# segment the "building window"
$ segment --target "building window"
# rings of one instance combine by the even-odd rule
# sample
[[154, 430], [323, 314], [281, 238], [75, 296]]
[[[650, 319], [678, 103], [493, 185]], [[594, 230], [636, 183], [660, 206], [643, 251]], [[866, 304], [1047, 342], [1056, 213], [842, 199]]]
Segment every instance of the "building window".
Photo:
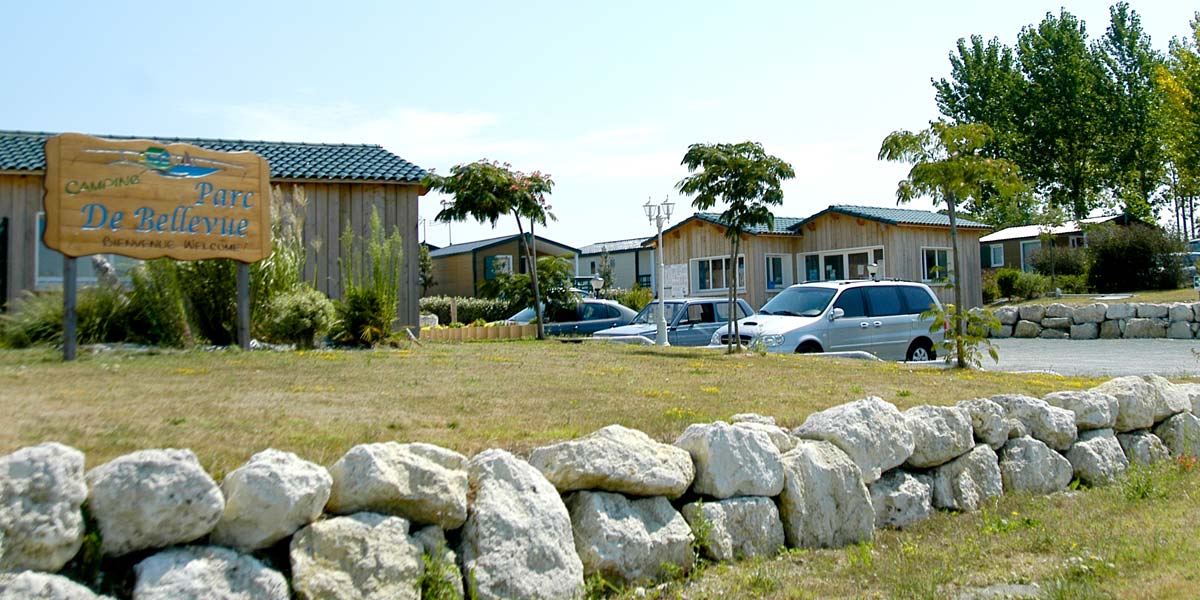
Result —
[[1033, 254], [1037, 251], [1041, 249], [1041, 240], [1034, 240], [1030, 241], [1020, 241], [1021, 265], [1022, 270], [1026, 272], [1033, 272], [1032, 262]]
[[792, 284], [792, 279], [791, 256], [787, 255], [767, 255], [765, 258], [766, 266], [765, 270], [766, 280], [766, 288], [768, 291], [779, 290]]
[[[699, 293], [727, 290], [732, 276], [728, 257], [706, 257], [691, 260], [692, 279], [696, 282], [696, 288]], [[739, 255], [737, 260], [738, 266], [738, 290], [745, 290], [745, 264], [744, 255]]]
[[[63, 254], [49, 248], [43, 242], [46, 223], [44, 213], [40, 211], [37, 215], [38, 246], [35, 255], [35, 270], [36, 276], [35, 289], [41, 290], [63, 285]], [[112, 254], [98, 255], [108, 261], [121, 281], [128, 282], [128, 273], [142, 261], [138, 259]], [[76, 261], [76, 281], [80, 284], [89, 284], [98, 281], [91, 256], [83, 256]]]
[[1002, 244], [993, 244], [989, 246], [990, 256], [990, 267], [1004, 267], [1004, 249]]
[[485, 257], [484, 261], [485, 279], [490, 280], [494, 279], [503, 274], [510, 273], [512, 269], [512, 255], [495, 255]]
[[1074, 248], [1087, 248], [1087, 240], [1085, 235], [1070, 235], [1069, 238], [1069, 247]]
[[950, 272], [948, 259], [949, 255], [949, 249], [945, 248], [922, 248], [922, 265], [923, 281], [927, 283], [941, 283], [948, 282]]
[[804, 268], [801, 274], [804, 281], [826, 281], [850, 279], [869, 279], [872, 263], [876, 268], [876, 277], [883, 277], [885, 273], [884, 264], [884, 248], [878, 247], [852, 248], [804, 255], [803, 260]]

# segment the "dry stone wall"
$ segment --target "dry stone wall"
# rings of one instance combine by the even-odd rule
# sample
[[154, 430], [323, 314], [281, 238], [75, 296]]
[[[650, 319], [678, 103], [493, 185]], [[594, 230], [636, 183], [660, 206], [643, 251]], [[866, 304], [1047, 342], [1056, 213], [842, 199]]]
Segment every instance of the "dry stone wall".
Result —
[[[1066, 489], [1074, 478], [1098, 487], [1120, 480], [1128, 467], [1200, 453], [1200, 385], [1135, 376], [1113, 379], [1090, 390], [1056, 392], [1043, 398], [1006, 394], [963, 401], [952, 407], [919, 406], [903, 412], [880, 398], [870, 397], [812, 414], [799, 427], [786, 431], [770, 417], [743, 413], [723, 422], [692, 425], [671, 445], [615, 424], [578, 439], [534, 449], [529, 460], [495, 448], [470, 458], [427, 444], [367, 444], [355, 447], [327, 469], [287, 452], [266, 450], [227, 475], [219, 487], [187, 450], [142, 450], [84, 472], [81, 452], [51, 441], [0, 457], [0, 598], [101, 599], [94, 591], [56, 573], [81, 549], [86, 532], [82, 510], [85, 498], [105, 555], [132, 563], [130, 591], [134, 599], [274, 598], [420, 598], [427, 576], [457, 594], [485, 598], [575, 598], [591, 576], [624, 586], [649, 585], [691, 569], [694, 544], [712, 561], [772, 555], [784, 547], [838, 547], [870, 540], [878, 528], [905, 528], [929, 518], [935, 510], [974, 511], [1004, 493], [1052, 494]], [[1062, 309], [1040, 308], [1036, 312], [1061, 314]]]
[[1200, 331], [1200, 303], [1151, 304], [1147, 303], [1095, 303], [1083, 306], [1070, 306], [1058, 303], [1044, 306], [1040, 305], [1006, 306], [993, 311], [1001, 324], [989, 334], [994, 338], [1093, 339], [1145, 339], [1150, 338], [1195, 339]]

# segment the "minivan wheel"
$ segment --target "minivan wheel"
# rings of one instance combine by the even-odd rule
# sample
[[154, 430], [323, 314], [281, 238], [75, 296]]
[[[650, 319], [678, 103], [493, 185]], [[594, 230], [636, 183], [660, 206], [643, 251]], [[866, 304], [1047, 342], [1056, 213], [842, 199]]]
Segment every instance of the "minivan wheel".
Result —
[[930, 361], [936, 359], [936, 355], [933, 350], [931, 342], [927, 339], [922, 338], [914, 341], [910, 346], [907, 353], [906, 361]]
[[811, 341], [802, 343], [798, 346], [795, 352], [799, 354], [812, 353], [819, 353], [823, 351], [820, 345]]

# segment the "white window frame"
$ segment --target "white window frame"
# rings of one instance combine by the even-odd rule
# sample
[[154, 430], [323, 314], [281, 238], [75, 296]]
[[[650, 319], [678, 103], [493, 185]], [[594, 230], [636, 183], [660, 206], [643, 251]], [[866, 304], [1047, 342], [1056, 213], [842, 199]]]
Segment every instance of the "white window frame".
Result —
[[[492, 258], [493, 268], [493, 277], [498, 277], [501, 275], [506, 273], [511, 274], [513, 271], [513, 255], [509, 254], [499, 254], [495, 255], [485, 256], [485, 280], [486, 278], [486, 263], [489, 258]], [[507, 266], [503, 270], [499, 268], [499, 259], [503, 259]]]
[[[792, 255], [781, 253], [767, 253], [764, 258], [764, 281], [766, 285], [766, 290], [768, 294], [776, 293], [788, 287], [794, 283], [792, 263]], [[780, 268], [782, 272], [782, 283], [777, 287], [771, 287], [771, 262], [773, 258], [779, 258], [781, 264]]]
[[[729, 261], [729, 255], [719, 255], [694, 258], [689, 260], [689, 285], [697, 295], [710, 295], [728, 292], [728, 287], [712, 288], [700, 288], [699, 266], [700, 262]], [[738, 278], [739, 285], [736, 291], [741, 292], [746, 291], [746, 273], [745, 254], [739, 254], [736, 261], [740, 271]], [[726, 271], [725, 280], [728, 281], [728, 275]], [[710, 264], [710, 280], [712, 270]]]
[[[921, 281], [932, 286], [945, 285], [949, 285], [955, 276], [951, 262], [952, 258], [951, 248], [947, 247], [931, 246], [923, 246], [920, 248], [921, 264]], [[946, 277], [944, 281], [934, 281], [928, 278], [929, 266], [926, 261], [926, 250], [941, 251], [946, 252], [946, 266], [945, 264]]]
[[[1003, 244], [991, 244], [989, 247], [990, 267], [1004, 267], [1004, 248]], [[999, 258], [997, 261], [997, 251], [999, 251]]]
[[842, 255], [842, 272], [848, 279], [852, 275], [849, 271], [849, 254], [867, 253], [870, 261], [874, 261], [874, 251], [879, 250], [883, 252], [883, 259], [877, 263], [878, 267], [876, 277], [881, 279], [885, 277], [887, 251], [883, 245], [845, 248], [825, 251], [800, 253], [796, 255], [797, 259], [798, 281], [804, 282], [815, 281], [828, 281], [823, 277], [825, 272], [821, 272], [822, 278], [809, 280], [806, 268], [806, 256], [817, 256], [820, 264], [824, 266], [824, 257], [834, 255]]
[[1085, 248], [1088, 246], [1087, 242], [1087, 238], [1085, 234], [1083, 235], [1070, 235], [1068, 239], [1070, 249], [1071, 248]]

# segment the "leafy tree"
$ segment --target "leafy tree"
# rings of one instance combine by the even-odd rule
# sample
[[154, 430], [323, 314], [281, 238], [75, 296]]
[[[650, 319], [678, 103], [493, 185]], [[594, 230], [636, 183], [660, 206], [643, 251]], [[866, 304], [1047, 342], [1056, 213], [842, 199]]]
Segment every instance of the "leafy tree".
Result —
[[969, 39], [959, 39], [955, 51], [949, 55], [951, 66], [951, 77], [933, 81], [938, 109], [953, 123], [988, 123], [995, 135], [983, 153], [995, 157], [1009, 156], [1015, 151], [1020, 133], [1021, 116], [1020, 112], [1024, 81], [1016, 63], [1013, 50], [993, 38], [985, 43], [981, 36], [975, 35]]
[[[558, 320], [553, 317], [568, 309], [572, 309], [578, 304], [579, 296], [571, 290], [573, 267], [570, 261], [560, 256], [543, 256], [538, 259], [538, 274], [542, 283], [541, 296], [545, 314], [550, 316], [551, 321]], [[530, 274], [501, 273], [496, 278], [480, 283], [480, 294], [486, 298], [493, 298], [505, 301], [510, 305], [524, 308], [533, 305], [535, 299]]]
[[597, 271], [597, 276], [603, 280], [605, 286], [615, 286], [615, 280], [614, 269], [615, 265], [606, 246], [604, 246], [599, 257], [599, 265]]
[[436, 284], [433, 274], [433, 265], [429, 247], [423, 243], [420, 246], [419, 269], [419, 281], [422, 296], [425, 295], [428, 289]]
[[1039, 25], [1024, 27], [1018, 37], [1017, 60], [1026, 82], [1022, 98], [1024, 122], [1022, 148], [1020, 152], [1022, 172], [1033, 180], [1039, 192], [1050, 204], [1067, 208], [1075, 218], [1084, 218], [1098, 204], [1104, 184], [1104, 158], [1097, 142], [1106, 134], [1102, 90], [1105, 73], [1097, 57], [1088, 50], [1085, 25], [1064, 9], [1057, 17], [1049, 12]]
[[[769, 207], [781, 204], [783, 198], [782, 181], [796, 177], [791, 165], [779, 158], [766, 154], [761, 144], [747, 141], [741, 143], [691, 144], [680, 163], [688, 168], [689, 175], [677, 183], [678, 192], [688, 196], [695, 196], [692, 205], [699, 210], [708, 210], [722, 202], [727, 206], [720, 216], [731, 248], [727, 283], [730, 306], [734, 305], [738, 283], [737, 259], [742, 236], [748, 228], [764, 225], [773, 230], [774, 220]], [[741, 346], [735, 311], [729, 313], [729, 352], [733, 352], [734, 344]]]
[[[933, 121], [928, 129], [916, 132], [901, 130], [895, 131], [884, 139], [878, 156], [880, 160], [908, 163], [912, 165], [907, 177], [899, 182], [896, 194], [898, 203], [907, 203], [918, 197], [926, 196], [946, 205], [951, 231], [951, 278], [953, 285], [955, 306], [965, 306], [962, 296], [961, 267], [958, 244], [956, 211], [960, 206], [978, 198], [986, 186], [998, 194], [1018, 193], [1024, 187], [1015, 164], [1008, 160], [989, 157], [983, 152], [994, 135], [989, 126], [981, 124], [952, 125], [942, 121]], [[952, 320], [958, 367], [967, 366], [965, 345], [969, 339], [965, 319], [957, 318]]]
[[1101, 149], [1109, 172], [1108, 180], [1114, 194], [1122, 203], [1126, 212], [1144, 220], [1153, 219], [1159, 191], [1165, 177], [1162, 124], [1160, 106], [1163, 101], [1162, 89], [1155, 84], [1155, 76], [1163, 64], [1164, 58], [1151, 47], [1150, 37], [1142, 29], [1139, 16], [1125, 1], [1110, 7], [1111, 22], [1104, 36], [1093, 48], [1105, 74], [1102, 89], [1105, 108], [1102, 115], [1107, 119]]
[[1160, 108], [1160, 118], [1163, 123], [1170, 195], [1174, 202], [1177, 229], [1191, 236], [1198, 235], [1195, 219], [1195, 201], [1200, 192], [1200, 12], [1190, 23], [1190, 37], [1172, 39], [1166, 64], [1158, 69], [1156, 82], [1163, 91], [1163, 102]]
[[525, 237], [524, 219], [529, 221], [530, 243], [521, 245], [531, 269], [531, 286], [538, 323], [537, 339], [545, 339], [541, 305], [533, 226], [538, 223], [545, 225], [548, 219], [554, 220], [547, 198], [554, 184], [549, 175], [536, 171], [529, 173], [514, 171], [509, 163], [481, 160], [477, 162], [453, 166], [448, 177], [430, 173], [423, 183], [430, 190], [442, 192], [452, 197], [453, 201], [436, 215], [436, 220], [445, 222], [460, 221], [472, 218], [480, 222], [488, 221], [494, 228], [500, 217], [511, 214], [516, 221], [521, 237]]

